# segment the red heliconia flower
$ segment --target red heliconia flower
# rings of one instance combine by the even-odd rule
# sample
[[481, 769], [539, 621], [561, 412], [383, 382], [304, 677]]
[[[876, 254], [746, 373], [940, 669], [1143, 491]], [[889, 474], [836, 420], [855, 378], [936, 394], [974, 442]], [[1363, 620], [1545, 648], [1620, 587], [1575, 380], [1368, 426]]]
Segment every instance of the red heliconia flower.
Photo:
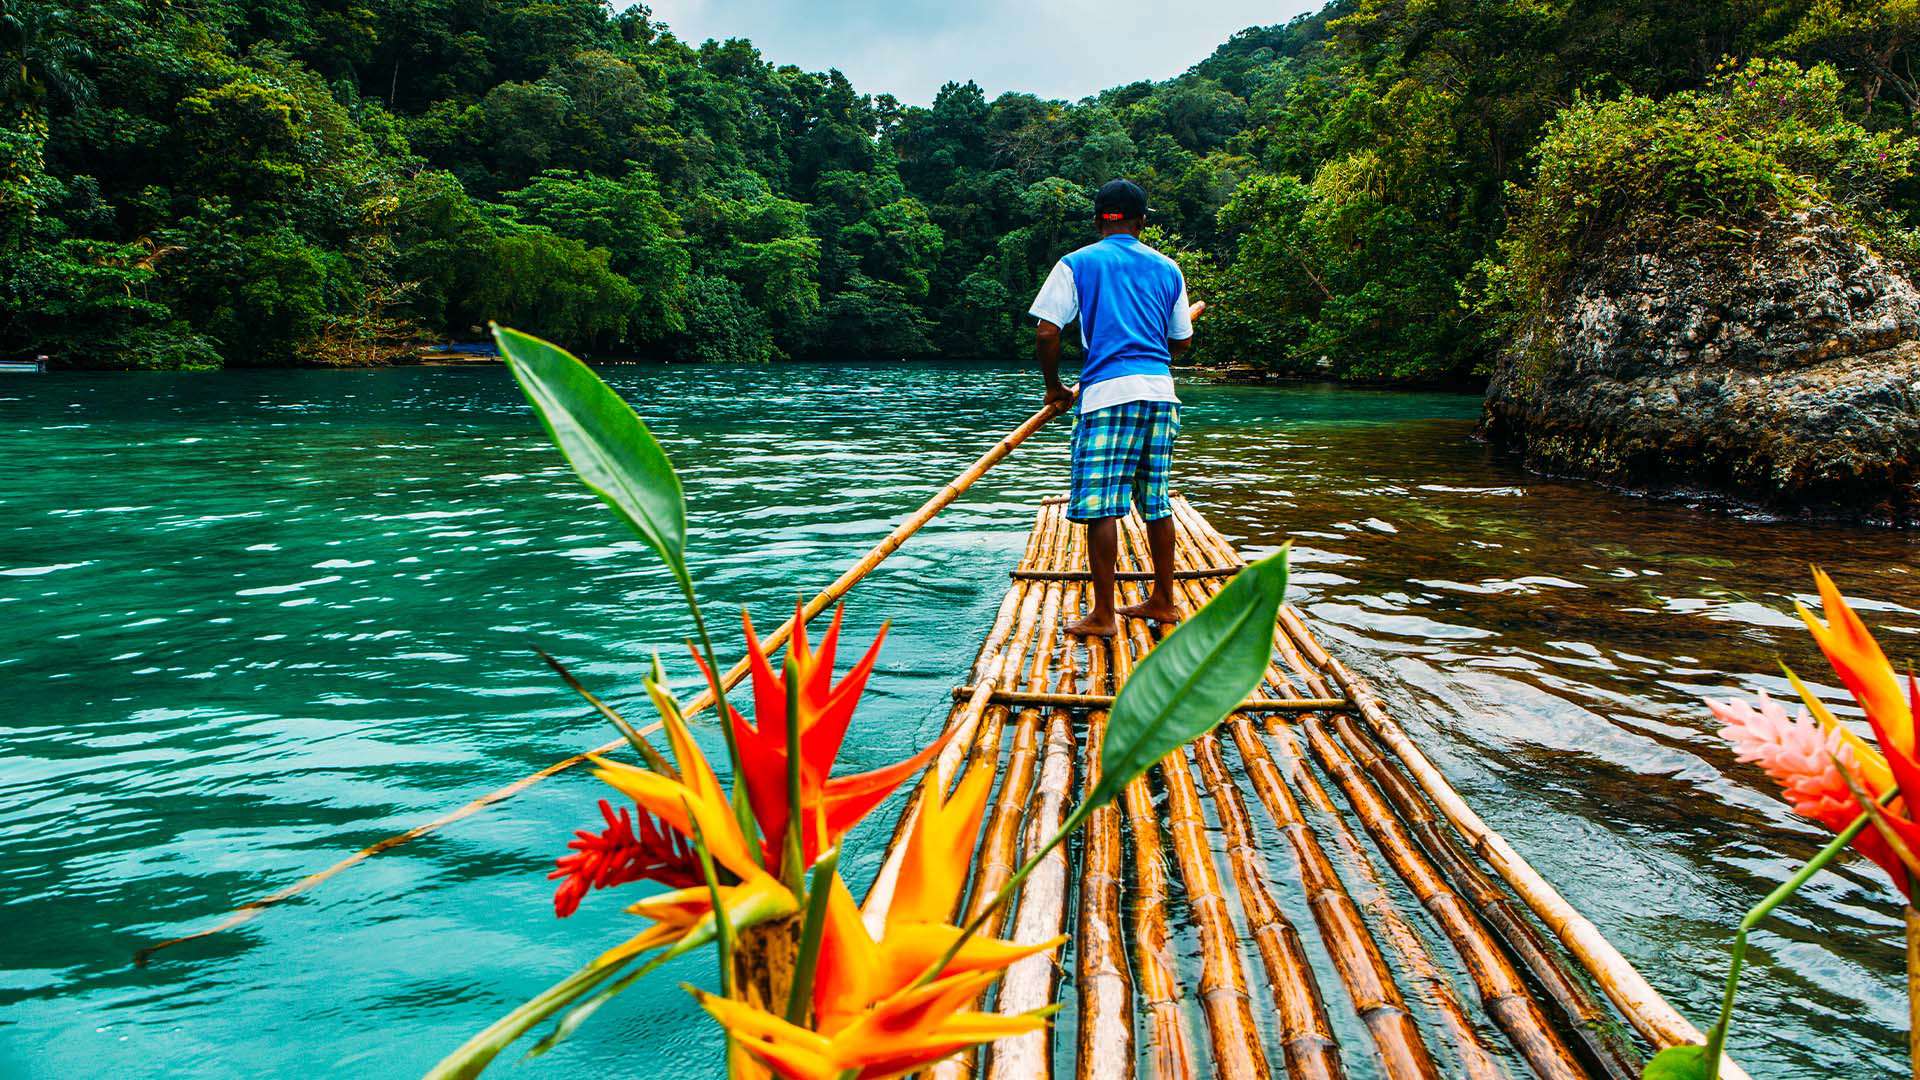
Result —
[[[902, 782], [920, 770], [944, 746], [946, 735], [917, 754], [893, 765], [851, 776], [831, 777], [833, 765], [886, 633], [885, 626], [866, 652], [836, 686], [833, 671], [843, 612], [837, 609], [831, 627], [814, 650], [807, 639], [803, 606], [799, 606], [787, 654], [798, 681], [798, 740], [800, 751], [800, 801], [812, 823], [802, 835], [803, 865], [808, 865], [878, 805]], [[751, 724], [735, 709], [732, 718], [750, 805], [760, 828], [768, 866], [778, 865], [785, 841], [789, 809], [787, 685], [784, 676], [776, 672], [748, 617], [742, 612], [753, 684], [755, 721]]]
[[675, 831], [658, 827], [643, 809], [638, 813], [638, 833], [628, 810], [622, 807], [617, 816], [606, 799], [598, 803], [607, 827], [598, 835], [582, 828], [568, 846], [574, 853], [556, 859], [556, 869], [548, 875], [549, 880], [565, 878], [554, 894], [556, 915], [563, 918], [575, 913], [587, 892], [639, 880], [655, 880], [674, 888], [689, 888], [704, 880], [693, 847]]

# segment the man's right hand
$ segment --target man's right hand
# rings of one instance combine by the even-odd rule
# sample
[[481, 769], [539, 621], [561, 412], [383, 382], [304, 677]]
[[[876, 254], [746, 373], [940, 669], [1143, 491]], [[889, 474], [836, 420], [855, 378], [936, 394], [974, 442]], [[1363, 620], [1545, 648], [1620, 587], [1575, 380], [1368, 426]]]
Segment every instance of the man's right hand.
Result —
[[1075, 388], [1070, 388], [1060, 383], [1056, 382], [1048, 385], [1045, 395], [1044, 404], [1048, 406], [1056, 406], [1064, 410], [1074, 402], [1076, 394]]

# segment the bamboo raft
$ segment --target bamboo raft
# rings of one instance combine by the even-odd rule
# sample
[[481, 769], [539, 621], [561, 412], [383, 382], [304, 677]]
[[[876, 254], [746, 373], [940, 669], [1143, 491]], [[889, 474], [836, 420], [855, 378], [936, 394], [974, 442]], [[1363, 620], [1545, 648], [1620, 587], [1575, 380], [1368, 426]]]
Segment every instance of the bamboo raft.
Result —
[[[1333, 1080], [1355, 1074], [1397, 1078], [1636, 1077], [1649, 1050], [1705, 1041], [1601, 935], [1463, 801], [1362, 680], [1318, 644], [1299, 612], [1284, 607], [1275, 628], [1273, 658], [1255, 699], [1094, 815], [1075, 844], [1057, 849], [985, 931], [1025, 942], [1073, 933], [1062, 955], [1033, 955], [1010, 969], [989, 1005], [1006, 1014], [1059, 1004], [1076, 1037], [1055, 1047], [1051, 1031], [1005, 1040], [935, 1068], [936, 1077], [1030, 1078], [1068, 1071], [1080, 1078], [1227, 1076]], [[1086, 607], [1090, 585], [1083, 534], [1054, 498], [1043, 502], [1008, 591], [947, 722], [955, 735], [908, 799], [870, 893], [865, 915], [877, 931], [892, 898], [904, 839], [927, 785], [953, 783], [967, 757], [998, 769], [998, 790], [970, 868], [971, 888], [957, 915], [971, 916], [1095, 783], [1107, 707], [1157, 633], [1132, 619], [1111, 642], [1068, 637], [1060, 631]], [[1177, 591], [1190, 611], [1220, 589], [1244, 560], [1184, 498], [1176, 497]], [[1148, 567], [1145, 529], [1136, 514], [1121, 525], [1120, 602], [1143, 600]], [[1721, 1075], [1745, 1080], [1730, 1061]]]

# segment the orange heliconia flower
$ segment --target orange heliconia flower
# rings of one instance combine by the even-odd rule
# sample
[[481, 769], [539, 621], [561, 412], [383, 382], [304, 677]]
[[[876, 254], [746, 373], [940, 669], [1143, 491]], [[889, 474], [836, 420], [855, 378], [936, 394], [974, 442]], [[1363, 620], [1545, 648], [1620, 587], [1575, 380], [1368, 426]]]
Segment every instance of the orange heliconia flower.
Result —
[[929, 984], [915, 985], [963, 933], [948, 921], [964, 886], [965, 872], [993, 779], [992, 769], [979, 765], [969, 769], [950, 798], [942, 799], [940, 782], [930, 783], [903, 856], [898, 882], [881, 941], [873, 940], [843, 881], [836, 876], [830, 884], [814, 987], [812, 1028], [803, 1027], [740, 1002], [700, 995], [701, 1003], [748, 1052], [777, 1073], [792, 1080], [827, 1080], [850, 1072], [869, 1080], [915, 1072], [968, 1046], [1041, 1029], [1045, 1020], [1038, 1016], [985, 1014], [971, 1010], [972, 1003], [1017, 959], [1059, 947], [1065, 936], [1027, 945], [977, 937], [968, 940]]
[[885, 1000], [834, 1038], [794, 1025], [768, 1011], [696, 990], [698, 1002], [726, 1028], [739, 1046], [786, 1080], [836, 1080], [850, 1072], [861, 1080], [880, 1080], [914, 1073], [969, 1046], [1039, 1030], [1046, 1024], [1042, 1017], [1025, 1015], [1006, 1016], [972, 1011], [965, 1008], [999, 977], [999, 971], [955, 975]]
[[[943, 748], [950, 732], [918, 753], [893, 765], [851, 776], [834, 777], [830, 774], [886, 633], [884, 627], [864, 655], [836, 686], [833, 681], [833, 669], [844, 609], [839, 609], [816, 651], [808, 643], [803, 606], [797, 608], [787, 656], [797, 681], [800, 800], [812, 825], [802, 835], [802, 861], [807, 867]], [[742, 612], [753, 687], [755, 719], [750, 724], [736, 709], [731, 717], [750, 805], [761, 832], [767, 865], [778, 867], [785, 842], [790, 802], [788, 758], [788, 686], [757, 637], [751, 619]]]
[[[1814, 571], [1828, 623], [1824, 624], [1802, 604], [1796, 605], [1810, 632], [1842, 682], [1868, 717], [1887, 733], [1886, 745], [1912, 756], [1915, 751], [1914, 706], [1901, 691], [1897, 674], [1862, 619], [1852, 610], [1827, 573]], [[1868, 748], [1870, 755], [1860, 765], [1877, 784], [1877, 791], [1884, 791], [1890, 778], [1886, 765]], [[1858, 751], [1865, 742], [1844, 729], [1824, 707], [1811, 700], [1808, 706], [1827, 729], [1840, 729]], [[1804, 699], [1812, 695], [1795, 680]]]

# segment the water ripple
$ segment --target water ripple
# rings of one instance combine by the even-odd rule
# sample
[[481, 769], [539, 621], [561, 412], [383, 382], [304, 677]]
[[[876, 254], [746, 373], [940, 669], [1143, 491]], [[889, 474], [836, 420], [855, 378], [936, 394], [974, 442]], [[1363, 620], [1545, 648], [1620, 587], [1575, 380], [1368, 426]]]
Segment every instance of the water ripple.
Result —
[[[6, 474], [0, 572], [0, 906], [20, 918], [0, 968], [0, 1075], [418, 1073], [448, 1047], [600, 950], [629, 920], [607, 903], [557, 923], [541, 873], [599, 795], [590, 778], [569, 775], [353, 871], [238, 931], [133, 970], [131, 951], [608, 736], [530, 652], [548, 648], [619, 708], [646, 715], [640, 681], [656, 651], [689, 693], [688, 624], [663, 567], [572, 479], [497, 369], [27, 378], [0, 400], [0, 429], [35, 467]], [[1295, 601], [1321, 623], [1328, 645], [1370, 676], [1475, 806], [1694, 1017], [1712, 1012], [1729, 924], [1821, 841], [1716, 739], [1699, 697], [1761, 690], [1788, 696], [1778, 661], [1818, 679], [1826, 670], [1791, 613], [1812, 560], [1832, 570], [1891, 645], [1920, 636], [1915, 541], [1887, 534], [1741, 518], [1530, 476], [1467, 438], [1478, 403], [1454, 396], [1191, 386], [1176, 484], [1251, 553], [1295, 541]], [[1028, 371], [890, 366], [614, 369], [608, 378], [638, 403], [686, 478], [699, 583], [733, 652], [739, 604], [772, 623], [1037, 405]], [[1035, 498], [1064, 486], [1064, 425], [1016, 453], [860, 587], [847, 616], [853, 642], [896, 620], [844, 767], [875, 768], [924, 744], [997, 607]], [[1895, 1069], [1904, 1034], [1897, 923], [1876, 871], [1849, 862], [1757, 938], [1746, 1008], [1796, 1037], [1737, 1030], [1734, 1048], [1757, 1076], [1828, 1076], [1834, 1060]], [[705, 965], [688, 957], [591, 1023], [551, 1058], [576, 1075], [616, 1075], [614, 1048], [646, 1044], [667, 1073], [711, 1061], [717, 1040], [675, 985]], [[852, 876], [872, 870], [883, 827], [849, 844]]]

